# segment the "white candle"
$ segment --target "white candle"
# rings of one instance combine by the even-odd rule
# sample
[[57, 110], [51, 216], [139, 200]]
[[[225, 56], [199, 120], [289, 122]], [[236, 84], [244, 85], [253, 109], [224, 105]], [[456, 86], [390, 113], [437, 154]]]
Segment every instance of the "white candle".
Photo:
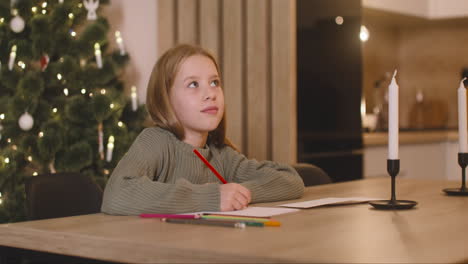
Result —
[[399, 88], [396, 82], [395, 77], [397, 73], [397, 69], [395, 71], [388, 89], [389, 99], [389, 109], [388, 113], [389, 117], [388, 134], [388, 159], [393, 160], [398, 159], [398, 136], [399, 131], [398, 116], [398, 92]]
[[103, 68], [102, 67], [102, 57], [99, 43], [95, 43], [94, 47], [95, 51], [96, 62], [99, 69]]
[[133, 86], [131, 88], [131, 96], [132, 110], [135, 111], [137, 110], [137, 97], [136, 88], [137, 87]]
[[15, 63], [17, 47], [16, 45], [13, 45], [11, 49], [10, 55], [9, 58], [8, 69], [11, 71], [12, 70]]
[[115, 34], [116, 42], [118, 46], [120, 51], [120, 55], [122, 55], [122, 56], [126, 54], [124, 46], [123, 39], [122, 39], [120, 31], [116, 31]]
[[114, 137], [111, 135], [108, 140], [107, 149], [106, 157], [106, 161], [109, 162], [112, 160], [112, 156], [114, 145]]
[[468, 145], [467, 140], [467, 111], [466, 94], [466, 90], [463, 82], [467, 78], [465, 77], [460, 83], [460, 85], [457, 91], [458, 93], [458, 120], [459, 152], [462, 153], [466, 153]]

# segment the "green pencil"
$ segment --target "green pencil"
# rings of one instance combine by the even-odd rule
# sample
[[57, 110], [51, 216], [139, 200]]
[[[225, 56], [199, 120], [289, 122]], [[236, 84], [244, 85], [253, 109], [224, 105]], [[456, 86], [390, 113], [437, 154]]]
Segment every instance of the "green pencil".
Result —
[[230, 227], [237, 228], [245, 228], [247, 224], [240, 222], [232, 222], [222, 221], [224, 222], [218, 221], [212, 221], [204, 219], [186, 219], [166, 218], [162, 218], [161, 221], [170, 223], [185, 224], [209, 225], [216, 226]]

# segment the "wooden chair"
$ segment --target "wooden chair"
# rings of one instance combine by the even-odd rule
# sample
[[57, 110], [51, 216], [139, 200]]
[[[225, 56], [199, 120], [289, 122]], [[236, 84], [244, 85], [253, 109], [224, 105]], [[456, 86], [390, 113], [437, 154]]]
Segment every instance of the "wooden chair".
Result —
[[28, 216], [30, 220], [44, 219], [71, 216], [96, 213], [100, 212], [103, 190], [88, 177], [79, 173], [57, 173], [55, 174], [45, 174], [29, 178], [25, 183]]
[[294, 168], [302, 178], [304, 182], [305, 186], [310, 186], [324, 184], [332, 183], [331, 179], [325, 171], [318, 167], [314, 165], [306, 163], [299, 163], [292, 165]]

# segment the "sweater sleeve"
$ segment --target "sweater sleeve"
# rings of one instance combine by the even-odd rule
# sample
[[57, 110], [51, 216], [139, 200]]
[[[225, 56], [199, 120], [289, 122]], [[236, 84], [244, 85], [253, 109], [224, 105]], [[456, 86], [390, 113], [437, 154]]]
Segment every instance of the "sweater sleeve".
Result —
[[239, 183], [250, 190], [252, 195], [252, 203], [267, 202], [300, 198], [304, 192], [304, 184], [302, 179], [292, 167], [284, 164], [280, 164], [272, 161], [265, 161], [259, 162], [256, 160], [250, 160], [241, 154], [229, 147], [225, 147], [222, 151], [221, 155], [224, 165], [226, 175], [229, 181]]
[[218, 211], [220, 202], [219, 191], [219, 184], [212, 183], [202, 184], [193, 184], [187, 180], [182, 178], [175, 181], [175, 183], [168, 183], [153, 181], [157, 174], [158, 169], [161, 170], [164, 165], [164, 144], [169, 144], [161, 137], [155, 137], [155, 134], [143, 131], [138, 137], [132, 145], [129, 150], [119, 162], [112, 174], [105, 187], [101, 212], [114, 215], [137, 215], [143, 213], [177, 213], [203, 211]]

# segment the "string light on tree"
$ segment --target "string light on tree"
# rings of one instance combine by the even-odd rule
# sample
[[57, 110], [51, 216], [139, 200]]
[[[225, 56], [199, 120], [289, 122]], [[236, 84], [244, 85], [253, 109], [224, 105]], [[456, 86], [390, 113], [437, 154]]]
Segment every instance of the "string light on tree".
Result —
[[67, 95], [68, 97], [69, 92], [70, 91], [66, 88], [65, 87], [63, 91], [66, 97]]
[[37, 11], [37, 6], [36, 8], [35, 6], [31, 8], [33, 14], [34, 12], [34, 15]]
[[131, 89], [131, 98], [132, 110], [135, 111], [137, 110], [137, 99], [136, 86], [132, 86]]
[[104, 95], [106, 94], [106, 89], [101, 89], [100, 92], [103, 96]]
[[34, 121], [33, 117], [26, 111], [27, 112], [23, 113], [19, 119], [18, 123], [20, 127], [23, 131], [28, 131], [33, 127]]
[[86, 89], [82, 88], [84, 89], [81, 89], [81, 92], [83, 95], [86, 94]]
[[23, 71], [26, 67], [26, 64], [22, 61], [18, 61], [18, 63], [17, 63], [19, 67], [23, 69]]
[[17, 47], [16, 45], [13, 45], [11, 49], [10, 55], [9, 58], [8, 69], [11, 71], [13, 68], [15, 61], [16, 57]]
[[122, 37], [120, 31], [116, 31], [115, 34], [116, 42], [118, 46], [120, 51], [120, 55], [122, 56], [126, 54], [124, 45]]
[[38, 175], [38, 172], [34, 171], [36, 172], [32, 172], [34, 173], [31, 175], [36, 176]]
[[100, 70], [102, 67], [102, 56], [100, 47], [99, 43], [95, 43], [94, 47], [95, 51], [95, 56], [97, 65]]
[[32, 160], [32, 156], [28, 156], [27, 159], [29, 162], [32, 162], [33, 158]]
[[112, 156], [114, 147], [114, 136], [111, 135], [108, 140], [107, 149], [106, 157], [106, 161], [109, 162], [112, 160]]

